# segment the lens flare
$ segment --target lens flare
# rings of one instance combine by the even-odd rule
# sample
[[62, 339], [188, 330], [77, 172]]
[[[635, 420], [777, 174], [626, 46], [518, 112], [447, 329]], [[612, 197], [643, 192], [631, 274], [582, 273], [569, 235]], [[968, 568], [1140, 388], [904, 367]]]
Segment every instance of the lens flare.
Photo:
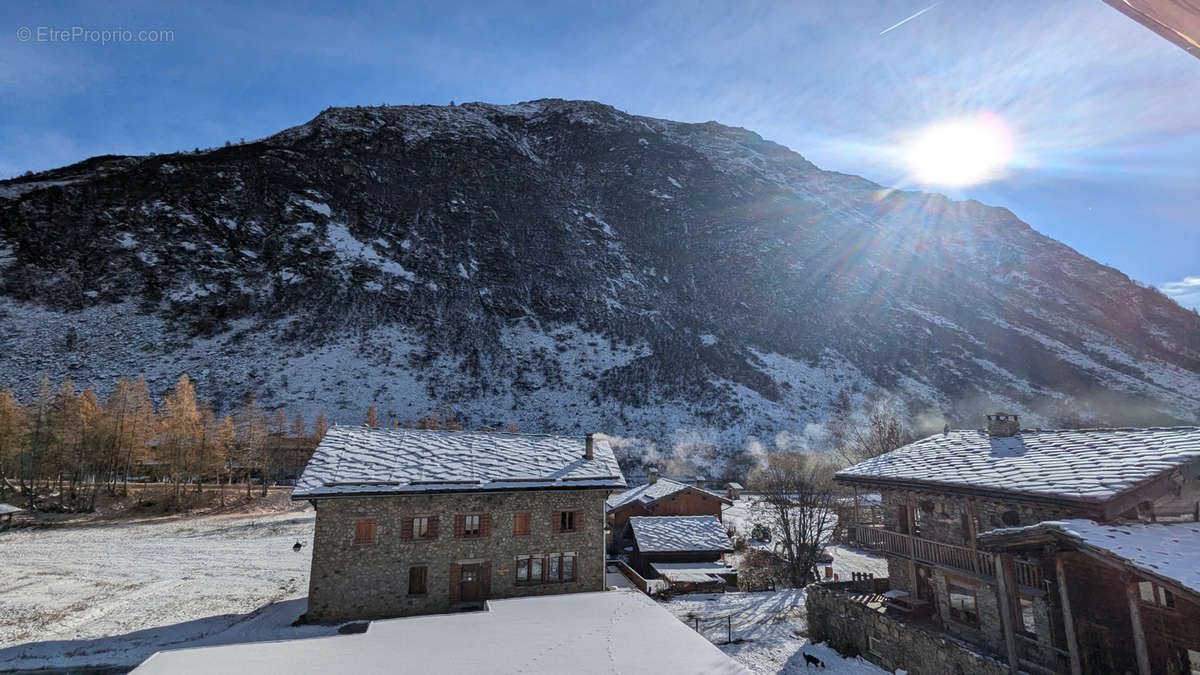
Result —
[[1014, 158], [1013, 136], [1002, 120], [992, 113], [981, 113], [977, 116], [947, 120], [933, 124], [921, 131], [905, 146], [904, 155], [912, 180], [923, 184], [954, 187], [975, 185], [1000, 177]]

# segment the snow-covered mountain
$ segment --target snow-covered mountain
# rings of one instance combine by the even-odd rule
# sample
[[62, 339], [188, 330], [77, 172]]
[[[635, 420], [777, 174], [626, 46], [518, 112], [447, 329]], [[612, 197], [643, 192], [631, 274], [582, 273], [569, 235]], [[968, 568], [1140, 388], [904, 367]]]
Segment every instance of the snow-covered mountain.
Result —
[[693, 431], [730, 445], [822, 421], [839, 391], [883, 388], [909, 401], [911, 414], [940, 413], [957, 425], [974, 426], [984, 408], [1016, 409], [1036, 424], [1196, 422], [1200, 409], [1200, 316], [1038, 232], [1004, 209], [884, 188], [860, 178], [821, 170], [797, 154], [741, 128], [636, 117], [595, 102], [544, 100], [518, 104], [327, 109], [310, 122], [265, 139], [215, 150], [144, 157], [100, 156], [68, 167], [0, 183], [0, 382], [27, 394], [42, 372], [104, 387], [119, 375], [145, 372], [160, 391], [186, 370], [202, 394], [228, 408], [252, 385], [269, 404], [328, 411], [332, 419], [356, 423], [369, 403], [378, 403], [381, 418], [407, 419], [450, 404], [469, 425], [515, 423], [524, 431], [600, 431], [664, 439]]

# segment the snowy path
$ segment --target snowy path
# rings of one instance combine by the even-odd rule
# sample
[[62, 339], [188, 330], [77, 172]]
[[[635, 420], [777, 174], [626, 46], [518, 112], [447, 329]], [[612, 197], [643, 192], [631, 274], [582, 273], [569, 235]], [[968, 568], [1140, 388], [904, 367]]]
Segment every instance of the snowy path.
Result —
[[[219, 644], [329, 634], [335, 630], [328, 627], [289, 627], [305, 608], [314, 516], [311, 509], [278, 514], [244, 517], [223, 516], [77, 527], [11, 531], [0, 536], [0, 669], [97, 665], [135, 665], [155, 651], [169, 646]], [[298, 554], [291, 550], [297, 539], [306, 545]]]

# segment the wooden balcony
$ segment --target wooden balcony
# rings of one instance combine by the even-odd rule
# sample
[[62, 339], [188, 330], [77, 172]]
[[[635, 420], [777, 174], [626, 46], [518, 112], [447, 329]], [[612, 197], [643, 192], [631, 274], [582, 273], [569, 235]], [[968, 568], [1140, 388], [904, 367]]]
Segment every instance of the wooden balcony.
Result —
[[[859, 525], [854, 527], [855, 539], [861, 547], [903, 557], [910, 557], [921, 563], [941, 565], [971, 572], [981, 576], [996, 577], [996, 559], [993, 554], [975, 549], [924, 539], [876, 527]], [[1042, 588], [1042, 572], [1039, 565], [1022, 561], [1014, 561], [1014, 575], [1018, 584], [1038, 589]]]

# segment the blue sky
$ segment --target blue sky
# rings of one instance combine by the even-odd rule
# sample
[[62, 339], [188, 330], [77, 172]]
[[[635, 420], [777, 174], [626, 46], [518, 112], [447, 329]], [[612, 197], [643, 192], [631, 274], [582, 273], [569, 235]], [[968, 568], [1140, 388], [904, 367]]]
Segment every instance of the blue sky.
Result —
[[[1143, 282], [1162, 287], [1190, 307], [1200, 304], [1200, 62], [1098, 0], [972, 2], [945, 0], [892, 32], [879, 33], [933, 3], [877, 0], [857, 2], [559, 2], [539, 3], [243, 3], [5, 3], [0, 14], [0, 177], [59, 166], [97, 154], [165, 152], [258, 137], [307, 121], [327, 105], [521, 101], [544, 97], [595, 99], [638, 114], [688, 121], [714, 120], [748, 128], [792, 148], [823, 168], [857, 174], [885, 184], [919, 190], [896, 148], [930, 122], [987, 111], [1003, 120], [1016, 139], [1014, 165], [991, 183], [939, 192], [1007, 207], [1035, 228]], [[132, 30], [134, 42], [52, 41], [45, 29]], [[171, 39], [138, 43], [137, 32], [171, 30]]]

